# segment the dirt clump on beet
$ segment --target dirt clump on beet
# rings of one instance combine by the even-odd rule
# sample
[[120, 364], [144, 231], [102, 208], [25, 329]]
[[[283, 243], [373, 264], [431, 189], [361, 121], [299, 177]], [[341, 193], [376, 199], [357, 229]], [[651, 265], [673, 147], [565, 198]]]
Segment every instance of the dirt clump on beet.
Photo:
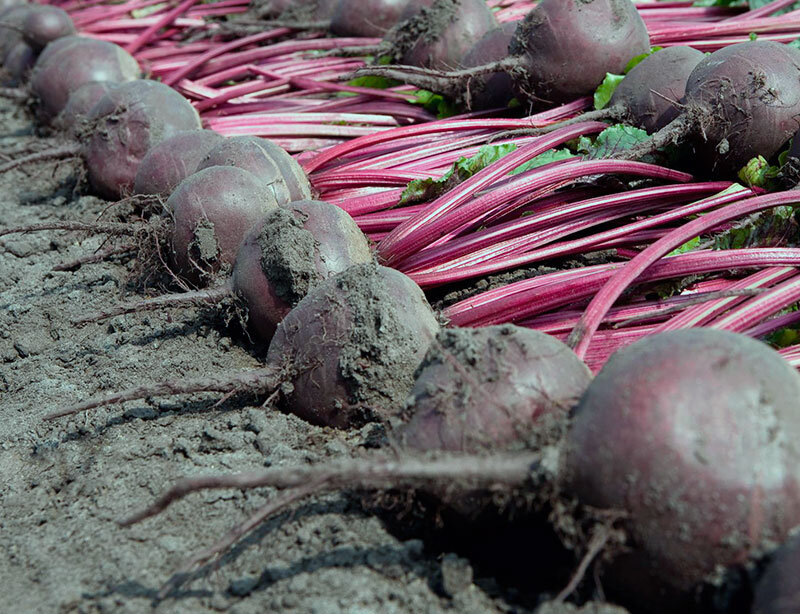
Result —
[[[385, 420], [400, 412], [412, 386], [415, 371], [439, 325], [422, 292], [411, 280], [399, 272], [372, 263], [351, 266], [343, 273], [323, 281], [296, 306], [280, 323], [268, 353], [268, 362], [288, 362], [295, 372], [292, 389], [285, 394], [293, 412], [314, 423], [336, 426], [360, 424], [380, 418]], [[304, 316], [309, 312], [319, 314], [313, 319]]]
[[554, 425], [556, 433], [562, 432], [570, 408], [575, 404], [591, 381], [591, 374], [587, 366], [562, 342], [544, 333], [510, 325], [474, 329], [464, 328], [443, 329], [419, 366], [408, 407], [409, 419], [399, 430], [398, 439], [407, 449], [473, 452], [539, 448]]

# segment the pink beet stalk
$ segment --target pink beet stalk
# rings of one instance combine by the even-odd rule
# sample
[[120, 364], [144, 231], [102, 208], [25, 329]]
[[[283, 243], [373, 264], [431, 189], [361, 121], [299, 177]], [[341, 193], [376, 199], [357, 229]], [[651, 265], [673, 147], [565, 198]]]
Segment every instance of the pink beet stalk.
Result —
[[169, 25], [178, 17], [188, 10], [192, 6], [200, 0], [183, 0], [178, 6], [145, 30], [133, 42], [126, 46], [126, 49], [129, 53], [134, 54], [151, 40], [155, 33], [161, 29]]
[[600, 132], [608, 126], [599, 122], [584, 122], [558, 129], [534, 142], [511, 153], [477, 173], [449, 192], [434, 201], [419, 215], [396, 228], [378, 247], [378, 254], [389, 265], [405, 258], [460, 224], [437, 228], [432, 231], [429, 226], [469, 200], [476, 193], [507, 174], [514, 169], [548, 150], [574, 138], [588, 134]]
[[569, 342], [580, 358], [584, 355], [594, 333], [610, 307], [632, 282], [658, 260], [687, 241], [723, 223], [773, 207], [797, 203], [800, 197], [796, 191], [785, 191], [753, 197], [718, 210], [713, 211], [676, 229], [644, 250], [613, 276], [595, 296], [587, 307], [581, 319], [570, 335]]
[[[702, 326], [709, 322], [728, 309], [744, 300], [739, 297], [728, 297], [693, 307], [678, 315], [658, 327], [657, 332]], [[766, 287], [786, 279], [794, 275], [796, 271], [793, 267], [772, 267], [751, 275], [732, 284], [730, 289], [752, 289]]]
[[[598, 265], [554, 273], [518, 282], [468, 298], [443, 310], [443, 314], [452, 324], [460, 326], [483, 326], [517, 321], [589, 298], [599, 290], [616, 274], [631, 263]], [[758, 248], [720, 251], [702, 250], [668, 257], [657, 262], [647, 269], [636, 281], [640, 283], [734, 269], [759, 269], [765, 267], [800, 265], [800, 248]]]
[[734, 332], [742, 332], [756, 325], [767, 317], [800, 300], [800, 275], [796, 275], [792, 278], [780, 284], [766, 293], [751, 299], [722, 317], [712, 322], [708, 327], [726, 330]]
[[[730, 182], [713, 182], [709, 183], [682, 184], [653, 187], [606, 195], [583, 201], [570, 203], [542, 210], [538, 205], [532, 214], [461, 237], [439, 247], [424, 250], [401, 263], [403, 271], [415, 271], [447, 263], [455, 264], [454, 259], [464, 256], [471, 256], [490, 246], [507, 245], [506, 253], [513, 251], [519, 253], [528, 242], [531, 231], [549, 231], [554, 225], [577, 219], [585, 220], [589, 216], [596, 213], [608, 213], [610, 209], [646, 206], [645, 210], [681, 201], [704, 194], [718, 192], [728, 187]], [[524, 240], [515, 244], [510, 240], [524, 236]], [[492, 256], [497, 257], [502, 252], [494, 252]]]

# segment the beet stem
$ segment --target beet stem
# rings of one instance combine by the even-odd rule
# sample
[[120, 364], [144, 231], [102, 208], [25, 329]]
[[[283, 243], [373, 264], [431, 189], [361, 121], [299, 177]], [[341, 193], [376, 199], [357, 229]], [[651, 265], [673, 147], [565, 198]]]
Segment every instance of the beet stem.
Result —
[[266, 367], [223, 377], [208, 377], [199, 379], [181, 380], [167, 380], [159, 383], [140, 386], [102, 396], [93, 397], [86, 401], [62, 408], [45, 416], [43, 420], [47, 421], [106, 405], [145, 398], [153, 396], [169, 396], [201, 392], [243, 392], [248, 391], [256, 393], [264, 392], [274, 388], [279, 382], [279, 370], [274, 367]]
[[0, 173], [4, 173], [21, 166], [33, 163], [57, 159], [61, 159], [80, 156], [81, 150], [81, 146], [76, 143], [72, 143], [64, 145], [18, 158], [0, 166]]
[[173, 503], [196, 491], [212, 489], [247, 489], [261, 487], [270, 487], [278, 489], [296, 488], [311, 484], [317, 485], [307, 494], [314, 494], [342, 488], [389, 488], [437, 484], [469, 483], [470, 487], [521, 486], [540, 470], [541, 453], [528, 453], [482, 456], [449, 454], [434, 458], [370, 458], [348, 459], [308, 466], [270, 468], [264, 471], [181, 479], [148, 507], [118, 523], [123, 527], [132, 525], [159, 514]]
[[454, 98], [464, 91], [464, 86], [470, 79], [484, 75], [499, 72], [508, 72], [519, 66], [519, 59], [515, 56], [510, 56], [494, 62], [476, 67], [450, 71], [435, 70], [406, 65], [368, 66], [358, 69], [353, 73], [354, 77], [368, 76], [378, 76], [393, 79]]
[[674, 120], [653, 134], [647, 139], [626, 150], [622, 150], [608, 157], [617, 159], [634, 160], [654, 153], [658, 150], [670, 144], [679, 142], [685, 135], [690, 133], [696, 127], [696, 119], [688, 114], [682, 113]]
[[122, 303], [108, 310], [95, 312], [73, 320], [73, 324], [80, 327], [89, 323], [105, 320], [116, 316], [143, 311], [150, 311], [179, 306], [201, 305], [218, 302], [234, 294], [230, 284], [225, 284], [218, 287], [181, 293], [174, 293], [147, 299]]

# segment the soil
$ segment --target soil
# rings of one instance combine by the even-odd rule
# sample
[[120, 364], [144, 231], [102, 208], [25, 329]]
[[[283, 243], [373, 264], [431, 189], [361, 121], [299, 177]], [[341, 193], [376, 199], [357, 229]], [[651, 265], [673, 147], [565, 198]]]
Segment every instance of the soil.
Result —
[[[119, 316], [105, 323], [76, 328], [70, 321], [130, 296], [134, 263], [121, 260], [86, 265], [74, 271], [52, 272], [52, 266], [99, 248], [103, 239], [58, 231], [0, 238], [0, 468], [0, 552], [1, 610], [20, 612], [294, 612], [479, 612], [522, 611], [473, 570], [468, 561], [452, 566], [453, 555], [430, 547], [412, 532], [398, 532], [389, 521], [367, 512], [355, 495], [334, 494], [310, 500], [259, 528], [219, 562], [203, 568], [162, 600], [155, 599], [160, 587], [188, 556], [207, 546], [269, 499], [270, 490], [202, 492], [172, 506], [164, 515], [124, 530], [114, 522], [143, 507], [180, 476], [253, 470], [268, 466], [312, 462], [365, 453], [377, 437], [374, 425], [350, 433], [317, 427], [244, 395], [217, 404], [220, 395], [207, 394], [129, 403], [46, 424], [41, 417], [61, 405], [101, 392], [161, 379], [259, 367], [262, 353], [211, 309]], [[8, 173], [0, 178], [0, 227], [54, 220], [94, 220], [109, 203], [75, 190], [74, 169], [67, 163]], [[44, 140], [33, 136], [32, 119], [20, 108], [0, 100], [0, 151], [7, 154]]]

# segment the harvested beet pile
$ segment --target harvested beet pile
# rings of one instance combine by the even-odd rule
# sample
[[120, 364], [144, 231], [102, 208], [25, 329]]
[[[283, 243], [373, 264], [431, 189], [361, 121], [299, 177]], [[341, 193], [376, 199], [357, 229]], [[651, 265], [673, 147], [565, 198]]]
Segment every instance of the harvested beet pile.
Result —
[[800, 229], [797, 212], [800, 11], [788, 0], [740, 7], [601, 0], [382, 0], [98, 2], [0, 0], [0, 380], [3, 534], [0, 573], [10, 611], [565, 612], [688, 612], [703, 614], [793, 611], [800, 512]]

